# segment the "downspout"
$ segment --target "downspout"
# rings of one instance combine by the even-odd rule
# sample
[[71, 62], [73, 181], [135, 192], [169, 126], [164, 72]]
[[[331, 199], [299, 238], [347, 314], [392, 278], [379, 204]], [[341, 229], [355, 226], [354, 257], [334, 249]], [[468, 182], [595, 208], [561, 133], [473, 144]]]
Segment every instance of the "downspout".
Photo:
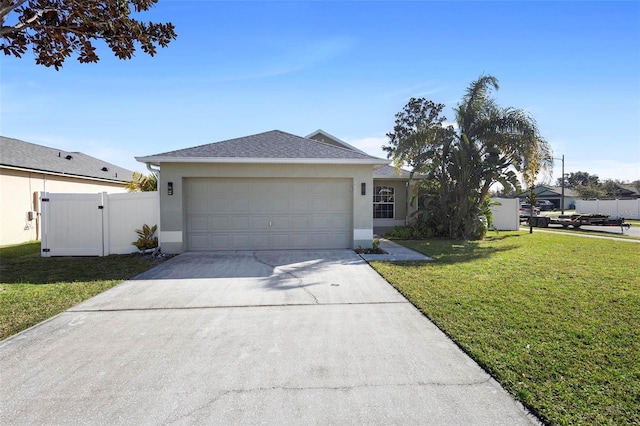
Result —
[[151, 166], [154, 166], [150, 163], [145, 163], [147, 170], [148, 170], [153, 173], [156, 173], [158, 176], [158, 178], [160, 173], [160, 169], [159, 167], [156, 169]]

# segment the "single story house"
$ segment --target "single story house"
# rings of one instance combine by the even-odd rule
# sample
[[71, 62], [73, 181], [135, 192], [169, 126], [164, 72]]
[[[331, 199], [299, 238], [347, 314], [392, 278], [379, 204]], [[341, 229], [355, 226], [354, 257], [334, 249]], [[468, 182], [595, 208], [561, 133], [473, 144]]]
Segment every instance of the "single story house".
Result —
[[[533, 188], [533, 191], [537, 196], [539, 200], [547, 200], [553, 203], [556, 210], [561, 210], [562, 188], [560, 187], [544, 185], [539, 185]], [[564, 188], [564, 210], [570, 210], [575, 209], [575, 202], [579, 195], [569, 188]], [[520, 198], [521, 202], [525, 202], [526, 198], [529, 194], [528, 190], [518, 194], [518, 198]]]
[[133, 172], [79, 152], [69, 152], [26, 142], [21, 140], [0, 136], [0, 245], [15, 244], [40, 239], [38, 193], [42, 191], [62, 193], [72, 193], [125, 192], [126, 183], [132, 179]]
[[630, 185], [619, 185], [617, 189], [615, 194], [611, 194], [617, 199], [640, 199], [640, 193], [639, 189], [634, 187]]
[[304, 137], [275, 130], [267, 132], [204, 145], [135, 158], [152, 170], [159, 170], [160, 214], [160, 243], [164, 253], [205, 250], [318, 249], [371, 247], [376, 223], [382, 227], [405, 223], [411, 207], [407, 205], [408, 175], [396, 176], [388, 160], [374, 157], [320, 130]]

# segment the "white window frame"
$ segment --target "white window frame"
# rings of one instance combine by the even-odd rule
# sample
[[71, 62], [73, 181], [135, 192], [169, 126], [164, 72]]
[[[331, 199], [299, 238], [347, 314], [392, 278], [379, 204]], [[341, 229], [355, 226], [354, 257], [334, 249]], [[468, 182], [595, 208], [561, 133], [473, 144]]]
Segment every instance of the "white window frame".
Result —
[[[373, 219], [395, 219], [396, 214], [395, 211], [395, 188], [391, 186], [382, 185], [374, 186], [373, 199]], [[384, 213], [382, 212], [376, 212], [376, 206], [384, 206], [392, 205], [391, 213], [391, 217], [376, 217], [376, 213]], [[381, 194], [381, 191], [386, 191], [386, 194]], [[388, 209], [383, 212], [388, 214]]]

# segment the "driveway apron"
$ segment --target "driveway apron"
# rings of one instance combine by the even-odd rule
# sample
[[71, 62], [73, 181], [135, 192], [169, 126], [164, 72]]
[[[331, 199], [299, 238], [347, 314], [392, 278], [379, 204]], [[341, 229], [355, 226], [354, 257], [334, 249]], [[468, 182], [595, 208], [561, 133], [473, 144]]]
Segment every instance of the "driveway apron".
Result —
[[525, 425], [538, 423], [518, 403], [356, 254], [350, 250], [184, 253], [0, 344], [0, 424], [147, 424], [151, 425], [230, 424], [348, 424]]

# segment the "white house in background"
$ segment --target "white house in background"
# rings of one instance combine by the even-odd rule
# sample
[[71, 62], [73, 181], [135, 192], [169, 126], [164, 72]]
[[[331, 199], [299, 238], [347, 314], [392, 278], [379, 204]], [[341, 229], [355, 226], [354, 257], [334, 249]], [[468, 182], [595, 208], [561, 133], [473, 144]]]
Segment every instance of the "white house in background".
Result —
[[318, 249], [370, 247], [376, 225], [393, 226], [405, 223], [408, 212], [407, 199], [408, 176], [396, 176], [392, 167], [388, 169], [389, 160], [373, 157], [320, 130], [304, 138], [274, 129], [268, 132], [179, 150], [135, 158], [139, 161], [159, 168], [160, 216], [160, 242], [164, 253], [200, 250]]
[[0, 245], [14, 244], [39, 239], [38, 200], [38, 192], [67, 193], [96, 193], [100, 192], [117, 193], [125, 192], [126, 183], [132, 179], [132, 172], [125, 169], [79, 152], [71, 152], [29, 143], [21, 140], [0, 136]]

